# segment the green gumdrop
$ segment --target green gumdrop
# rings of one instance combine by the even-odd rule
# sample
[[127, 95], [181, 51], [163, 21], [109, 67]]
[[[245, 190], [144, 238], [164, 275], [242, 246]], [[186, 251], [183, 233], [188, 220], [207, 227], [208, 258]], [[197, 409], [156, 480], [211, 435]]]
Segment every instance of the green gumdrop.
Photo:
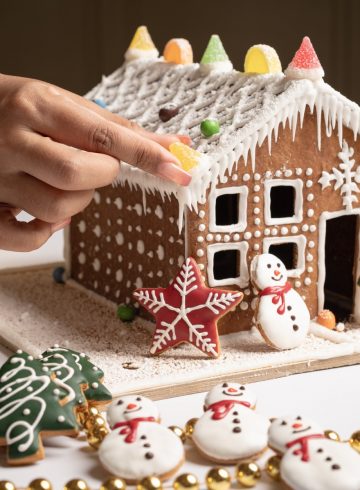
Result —
[[218, 35], [214, 34], [211, 37], [206, 48], [201, 60], [201, 64], [205, 64], [217, 62], [223, 62], [229, 60], [228, 56]]
[[127, 305], [123, 304], [123, 305], [118, 306], [117, 313], [117, 317], [121, 320], [125, 322], [129, 322], [133, 320], [134, 320], [136, 313], [135, 308], [131, 305]]
[[202, 120], [200, 127], [202, 134], [206, 137], [210, 137], [220, 132], [220, 126], [217, 120], [211, 119], [207, 119], [203, 121]]

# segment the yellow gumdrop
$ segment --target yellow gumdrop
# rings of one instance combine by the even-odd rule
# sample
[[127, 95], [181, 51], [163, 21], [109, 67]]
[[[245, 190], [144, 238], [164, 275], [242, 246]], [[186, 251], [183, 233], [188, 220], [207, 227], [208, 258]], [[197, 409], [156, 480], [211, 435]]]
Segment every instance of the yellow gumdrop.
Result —
[[188, 171], [199, 164], [200, 156], [201, 158], [201, 153], [180, 142], [174, 142], [169, 147], [170, 152], [180, 161], [182, 168], [186, 171]]
[[191, 45], [188, 40], [181, 38], [175, 38], [170, 40], [169, 40], [164, 49], [163, 55], [165, 60], [172, 63], [179, 64], [191, 64], [193, 61], [193, 53]]
[[154, 44], [146, 26], [139, 26], [136, 31], [134, 36], [130, 44], [129, 49], [135, 49], [147, 51], [151, 50], [155, 50], [156, 48]]
[[277, 73], [282, 71], [281, 63], [277, 53], [271, 46], [259, 44], [253, 46], [248, 50], [245, 58], [244, 69], [245, 73], [255, 73], [259, 74], [272, 73]]

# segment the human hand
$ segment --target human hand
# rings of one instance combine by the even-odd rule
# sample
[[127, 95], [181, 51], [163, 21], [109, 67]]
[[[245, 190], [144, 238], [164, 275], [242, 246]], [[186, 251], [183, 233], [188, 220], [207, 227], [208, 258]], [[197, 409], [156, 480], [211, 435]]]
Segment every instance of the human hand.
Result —
[[[176, 135], [155, 135], [79, 96], [60, 88], [40, 81], [4, 75], [0, 76], [0, 249], [19, 251], [29, 251], [40, 247], [53, 233], [69, 224], [71, 217], [86, 207], [92, 199], [94, 189], [110, 184], [119, 173], [119, 161], [122, 160], [143, 170], [181, 185], [188, 185], [191, 179], [190, 175], [181, 169], [178, 161], [166, 148], [174, 141], [190, 142], [189, 137]], [[17, 221], [16, 216], [20, 210], [24, 210], [36, 218], [28, 223]]]

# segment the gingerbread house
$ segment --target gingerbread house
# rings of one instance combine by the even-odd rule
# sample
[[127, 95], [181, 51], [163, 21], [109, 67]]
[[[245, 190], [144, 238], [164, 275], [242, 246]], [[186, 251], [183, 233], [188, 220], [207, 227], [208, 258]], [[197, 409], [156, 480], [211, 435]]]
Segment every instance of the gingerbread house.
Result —
[[[67, 241], [67, 273], [72, 281], [118, 304], [133, 302], [132, 293], [138, 287], [167, 286], [186, 256], [196, 258], [207, 285], [244, 291], [244, 301], [219, 323], [220, 334], [251, 328], [256, 294], [249, 281], [249, 265], [254, 255], [268, 251], [280, 257], [286, 265], [291, 283], [304, 298], [313, 317], [326, 306], [335, 311], [338, 320], [360, 317], [358, 217], [360, 213], [358, 194], [360, 190], [360, 144], [357, 140], [360, 120], [360, 108], [323, 81], [323, 71], [307, 37], [284, 75], [275, 51], [267, 46], [257, 45], [248, 53], [245, 73], [233, 70], [217, 39], [213, 37], [211, 43], [218, 42], [214, 56], [204, 56], [201, 64], [158, 57], [155, 47], [132, 46], [123, 66], [100, 82], [87, 96], [91, 99], [101, 99], [109, 110], [156, 132], [188, 134], [201, 157], [188, 187], [180, 187], [123, 163], [115, 185], [97, 190], [90, 206], [73, 218]], [[218, 133], [206, 138], [201, 130], [201, 122], [208, 119], [216, 120], [220, 128]], [[159, 117], [159, 111], [170, 103], [173, 115], [167, 121]], [[182, 45], [179, 41], [176, 45], [181, 55]]]

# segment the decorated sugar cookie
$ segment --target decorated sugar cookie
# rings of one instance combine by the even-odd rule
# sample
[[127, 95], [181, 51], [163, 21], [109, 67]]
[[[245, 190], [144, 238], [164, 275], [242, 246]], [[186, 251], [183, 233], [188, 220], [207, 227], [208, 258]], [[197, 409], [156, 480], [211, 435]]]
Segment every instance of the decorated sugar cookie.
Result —
[[256, 311], [256, 324], [261, 334], [267, 343], [278, 349], [289, 349], [297, 347], [303, 343], [309, 331], [310, 325], [310, 316], [309, 311], [305, 303], [299, 294], [295, 291], [287, 280], [287, 271], [285, 266], [279, 258], [271, 254], [263, 254], [255, 257], [251, 264], [251, 278], [254, 285], [259, 291], [258, 305]]
[[322, 429], [314, 421], [298, 416], [284, 416], [273, 421], [269, 430], [269, 446], [279, 453], [283, 455], [280, 465], [280, 472], [282, 480], [294, 490], [358, 490], [360, 486], [360, 455], [346, 443], [332, 440], [325, 437]]
[[170, 478], [184, 462], [184, 450], [181, 440], [169, 429], [159, 424], [159, 413], [155, 404], [149, 399], [143, 396], [136, 395], [122, 396], [110, 406], [108, 412], [108, 420], [111, 430], [102, 443], [99, 450], [99, 457], [102, 464], [111, 474], [116, 475], [124, 479], [129, 483], [133, 483], [149, 475], [155, 475], [162, 479]]
[[48, 349], [42, 354], [41, 359], [42, 363], [50, 369], [56, 376], [58, 380], [70, 386], [74, 393], [75, 397], [78, 402], [81, 400], [84, 405], [87, 401], [91, 406], [95, 406], [100, 409], [104, 408], [111, 400], [112, 396], [108, 389], [103, 385], [104, 375], [103, 371], [92, 363], [86, 354], [77, 352], [57, 345]]
[[215, 386], [208, 394], [205, 401], [205, 413], [195, 424], [192, 440], [201, 453], [208, 459], [215, 462], [232, 464], [242, 460], [259, 456], [267, 447], [267, 433], [269, 426], [269, 420], [253, 411], [256, 403], [256, 398], [254, 394], [247, 386], [231, 382], [227, 382]]
[[42, 435], [69, 435], [73, 436], [77, 434], [77, 426], [72, 406], [69, 402], [69, 391], [55, 383], [49, 375], [49, 368], [24, 352], [20, 352], [10, 357], [0, 370], [0, 445], [7, 447], [7, 460], [9, 464], [15, 465], [32, 463], [43, 458], [44, 454], [42, 443]]
[[150, 353], [154, 355], [160, 354], [166, 350], [181, 343], [190, 343], [210, 357], [218, 357], [220, 350], [220, 346], [217, 328], [217, 320], [242, 301], [243, 296], [242, 292], [215, 289], [206, 287], [196, 262], [193, 258], [187, 258], [176, 277], [167, 288], [141, 288], [134, 291], [134, 296], [139, 303], [156, 317], [156, 326]]

